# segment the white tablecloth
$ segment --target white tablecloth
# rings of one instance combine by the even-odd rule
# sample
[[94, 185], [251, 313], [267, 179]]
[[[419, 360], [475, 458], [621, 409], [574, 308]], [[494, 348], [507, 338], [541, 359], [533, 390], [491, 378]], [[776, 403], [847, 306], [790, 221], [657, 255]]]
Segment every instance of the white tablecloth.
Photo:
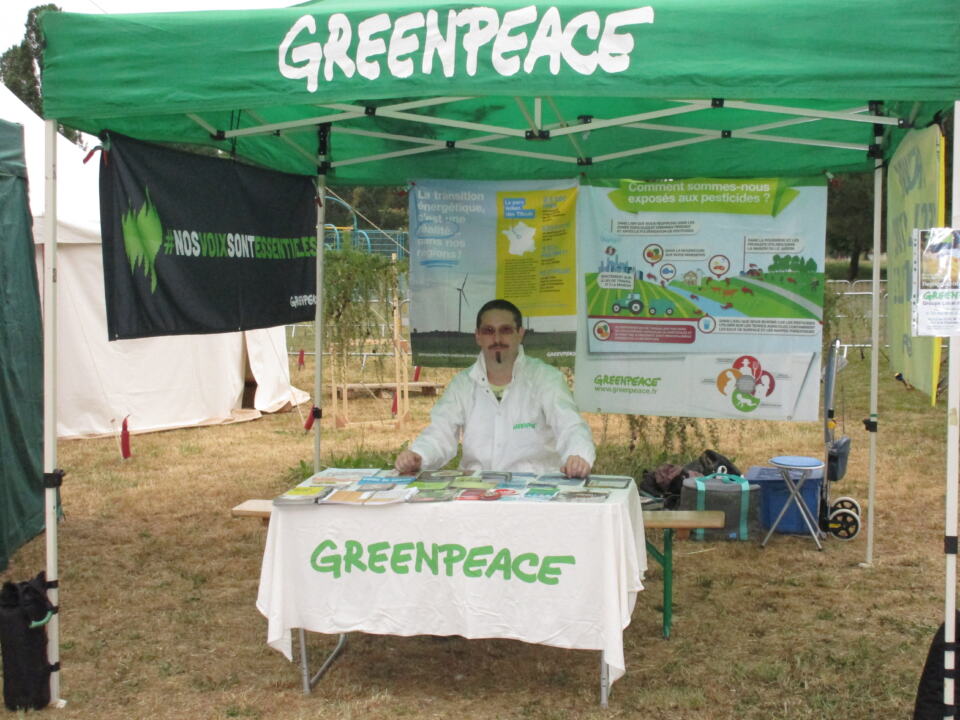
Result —
[[[460, 635], [469, 638], [508, 638], [566, 648], [602, 650], [613, 682], [625, 673], [622, 631], [628, 625], [647, 565], [641, 508], [636, 490], [614, 490], [605, 503], [466, 501], [391, 505], [379, 507], [320, 505], [274, 507], [263, 560], [257, 606], [268, 621], [268, 643], [292, 660], [291, 628], [334, 634], [355, 631], [406, 636], [419, 634]], [[437, 544], [436, 573], [430, 565]]]

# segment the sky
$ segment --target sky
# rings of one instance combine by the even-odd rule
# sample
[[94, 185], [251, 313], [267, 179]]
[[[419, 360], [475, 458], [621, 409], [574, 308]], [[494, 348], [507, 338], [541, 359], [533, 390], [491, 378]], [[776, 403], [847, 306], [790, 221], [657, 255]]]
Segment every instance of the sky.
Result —
[[91, 13], [124, 13], [173, 11], [247, 9], [284, 7], [296, 4], [301, 0], [0, 0], [0, 53], [22, 41], [28, 12], [31, 8], [52, 2], [66, 12]]

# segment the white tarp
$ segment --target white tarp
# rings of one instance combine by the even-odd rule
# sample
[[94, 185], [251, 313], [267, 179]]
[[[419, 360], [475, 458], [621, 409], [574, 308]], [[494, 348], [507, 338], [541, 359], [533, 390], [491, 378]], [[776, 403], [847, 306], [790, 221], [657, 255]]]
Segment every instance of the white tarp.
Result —
[[[290, 385], [286, 340], [283, 327], [229, 334], [153, 338], [107, 342], [99, 217], [98, 162], [83, 163], [84, 151], [58, 135], [57, 202], [58, 230], [58, 437], [92, 436], [118, 432], [123, 419], [128, 416], [131, 433], [248, 419], [306, 401], [308, 394]], [[23, 125], [38, 267], [42, 284], [44, 184], [44, 122], [0, 84], [0, 118]], [[247, 362], [257, 383], [253, 410], [241, 411]]]

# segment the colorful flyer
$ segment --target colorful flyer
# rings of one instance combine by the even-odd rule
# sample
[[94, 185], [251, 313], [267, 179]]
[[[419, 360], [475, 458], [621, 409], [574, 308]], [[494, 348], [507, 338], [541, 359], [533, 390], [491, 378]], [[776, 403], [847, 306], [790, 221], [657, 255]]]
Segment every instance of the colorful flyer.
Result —
[[949, 228], [914, 229], [912, 238], [915, 249], [913, 270], [914, 274], [912, 308], [912, 322], [913, 336], [949, 337], [960, 334], [960, 231]]

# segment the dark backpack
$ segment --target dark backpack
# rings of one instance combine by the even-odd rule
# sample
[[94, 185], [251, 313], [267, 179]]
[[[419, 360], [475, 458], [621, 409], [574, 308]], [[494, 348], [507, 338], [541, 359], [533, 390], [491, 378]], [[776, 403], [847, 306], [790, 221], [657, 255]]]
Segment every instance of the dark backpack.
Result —
[[5, 582], [0, 590], [0, 650], [3, 666], [3, 693], [5, 706], [10, 710], [31, 709], [42, 709], [50, 703], [49, 675], [52, 669], [48, 663], [46, 625], [53, 613], [53, 607], [47, 598], [45, 573], [41, 572], [32, 580], [21, 582]]
[[[716, 451], [711, 449], [707, 449], [694, 461], [684, 466], [684, 469], [696, 472], [702, 475], [709, 475], [717, 473], [732, 475], [742, 476], [743, 474], [737, 466], [725, 456]], [[722, 470], [719, 468], [726, 468]]]

